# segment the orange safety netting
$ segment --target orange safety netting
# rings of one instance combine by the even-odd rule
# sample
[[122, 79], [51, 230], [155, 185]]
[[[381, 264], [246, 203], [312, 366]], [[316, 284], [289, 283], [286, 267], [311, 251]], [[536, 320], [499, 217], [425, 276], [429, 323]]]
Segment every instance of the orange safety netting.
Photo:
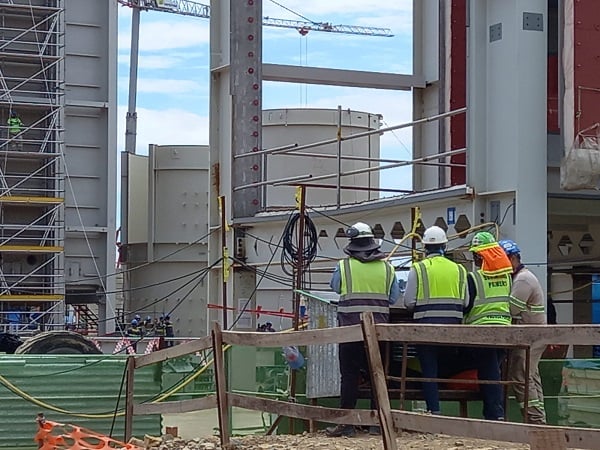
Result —
[[84, 428], [68, 424], [63, 424], [45, 420], [47, 421], [39, 422], [39, 429], [34, 439], [38, 444], [39, 449], [44, 450], [113, 450], [117, 449], [136, 450], [142, 450], [141, 447], [131, 444], [127, 444], [113, 439], [109, 437]]

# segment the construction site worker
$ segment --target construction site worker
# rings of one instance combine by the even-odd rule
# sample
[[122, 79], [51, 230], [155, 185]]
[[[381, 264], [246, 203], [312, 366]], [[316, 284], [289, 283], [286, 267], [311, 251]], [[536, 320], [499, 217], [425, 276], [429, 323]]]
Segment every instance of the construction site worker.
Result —
[[159, 318], [159, 323], [155, 326], [154, 330], [155, 336], [159, 337], [159, 349], [162, 349], [166, 347], [165, 343], [166, 329], [165, 318], [162, 314]]
[[169, 315], [166, 315], [164, 319], [164, 323], [166, 342], [166, 346], [171, 348], [174, 344], [173, 340], [169, 339], [175, 336], [174, 333], [174, 328]]
[[[510, 309], [514, 324], [545, 325], [546, 319], [543, 288], [535, 275], [522, 264], [520, 250], [517, 244], [511, 240], [502, 240], [498, 242], [507, 255], [512, 265], [513, 270]], [[543, 392], [538, 365], [546, 346], [541, 345], [530, 348], [528, 407], [526, 412], [524, 408], [526, 372], [526, 353], [524, 349], [511, 349], [509, 353], [509, 364], [508, 379], [517, 383], [512, 385], [515, 396], [520, 405], [522, 414], [528, 423], [539, 424], [546, 424]]]
[[[477, 232], [473, 238], [470, 249], [473, 254], [474, 264], [478, 269], [468, 275], [468, 285], [470, 301], [470, 308], [464, 318], [464, 323], [470, 325], [511, 325], [510, 305], [512, 278], [512, 266], [506, 255], [492, 234], [488, 232]], [[501, 381], [501, 364], [504, 357], [504, 350], [492, 347], [487, 348], [477, 347], [472, 351], [477, 368], [479, 380], [492, 381]], [[503, 389], [500, 384], [480, 384], [480, 390], [483, 396], [483, 417], [488, 420], [504, 420]]]
[[134, 318], [131, 322], [130, 326], [127, 330], [126, 336], [136, 338], [130, 343], [135, 353], [137, 353], [137, 341], [143, 337], [143, 331], [138, 320]]
[[154, 329], [154, 325], [151, 316], [147, 316], [143, 323], [144, 334], [146, 335], [150, 335], [153, 333]]
[[22, 151], [23, 146], [22, 142], [22, 136], [21, 132], [24, 125], [16, 111], [11, 111], [9, 119], [7, 120], [8, 130], [8, 136], [10, 140], [16, 141], [12, 147]]
[[127, 335], [130, 336], [141, 337], [143, 336], [143, 332], [138, 320], [134, 318], [131, 322], [130, 326], [127, 330]]
[[[448, 240], [445, 231], [436, 225], [425, 230], [422, 240], [426, 256], [425, 260], [413, 264], [408, 276], [404, 298], [404, 305], [409, 311], [413, 311], [413, 319], [419, 323], [446, 324], [462, 324], [463, 314], [468, 305], [467, 284], [467, 270], [462, 266], [448, 259], [444, 255]], [[422, 376], [426, 378], [438, 378], [438, 363], [441, 355], [449, 350], [447, 346], [425, 345], [419, 345], [416, 349], [421, 368]], [[423, 391], [428, 411], [434, 414], [440, 414], [438, 382], [422, 382]]]
[[[359, 221], [346, 231], [346, 235], [350, 240], [344, 251], [348, 256], [337, 263], [330, 282], [331, 288], [340, 295], [337, 312], [339, 326], [359, 325], [361, 312], [372, 312], [375, 323], [387, 323], [389, 319], [389, 305], [395, 303], [401, 294], [396, 278], [394, 267], [383, 259], [385, 255], [380, 250], [380, 245], [375, 241], [373, 232], [370, 226]], [[361, 372], [369, 369], [363, 341], [339, 344], [339, 357], [341, 381], [340, 408], [351, 409], [355, 408], [358, 397]], [[356, 433], [353, 425], [340, 424], [334, 427], [327, 428], [326, 433], [329, 437], [352, 436]], [[375, 409], [375, 403], [372, 396], [370, 405]], [[372, 428], [373, 434], [378, 430]]]

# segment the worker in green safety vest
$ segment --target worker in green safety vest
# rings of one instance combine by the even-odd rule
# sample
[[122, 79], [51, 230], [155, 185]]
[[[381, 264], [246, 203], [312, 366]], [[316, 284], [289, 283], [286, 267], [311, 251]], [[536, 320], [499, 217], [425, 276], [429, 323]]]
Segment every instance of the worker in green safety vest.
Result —
[[[473, 254], [474, 264], [479, 269], [469, 274], [467, 281], [469, 290], [470, 306], [464, 318], [464, 323], [470, 325], [511, 325], [510, 305], [512, 278], [512, 266], [506, 255], [492, 234], [488, 232], [477, 232], [473, 238], [470, 249]], [[474, 359], [477, 366], [479, 380], [494, 381], [501, 381], [500, 367], [505, 353], [503, 349], [478, 347], [473, 350]], [[480, 389], [483, 396], [483, 415], [486, 420], [504, 420], [503, 389], [500, 384], [481, 384]]]
[[8, 128], [8, 135], [9, 141], [12, 141], [13, 145], [8, 149], [13, 149], [22, 150], [23, 146], [22, 142], [22, 134], [21, 132], [24, 125], [17, 112], [13, 110], [10, 114], [10, 116], [7, 122]]

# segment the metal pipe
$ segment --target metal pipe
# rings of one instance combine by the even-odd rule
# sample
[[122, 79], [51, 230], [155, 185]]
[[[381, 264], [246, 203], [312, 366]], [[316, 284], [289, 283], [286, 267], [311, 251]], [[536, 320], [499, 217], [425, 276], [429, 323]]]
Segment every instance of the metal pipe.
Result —
[[[409, 161], [403, 161], [398, 163], [382, 166], [372, 167], [345, 172], [340, 174], [342, 176], [346, 176], [393, 168], [416, 164], [426, 163], [433, 160], [466, 152], [466, 148], [463, 148], [428, 156]], [[291, 181], [297, 181], [305, 179], [310, 179], [310, 181], [318, 181], [324, 179], [332, 178], [337, 176], [337, 173], [313, 177], [312, 175], [304, 175], [277, 180], [273, 180], [239, 186], [234, 188], [234, 191], [269, 184], [282, 184]]]
[[[389, 127], [377, 129], [341, 137], [341, 141], [345, 141], [383, 133], [413, 126], [434, 121], [466, 112], [468, 108], [464, 107], [459, 109], [429, 117]], [[290, 148], [286, 149], [285, 147], [262, 150], [255, 152], [248, 152], [236, 156], [241, 158], [243, 157], [254, 156], [266, 153], [271, 154], [276, 154], [287, 153], [296, 150], [302, 150], [336, 143], [339, 138], [335, 138], [304, 145], [293, 144], [289, 145]]]
[[[375, 188], [367, 186], [341, 186], [341, 189], [364, 191], [388, 192], [407, 193], [414, 193], [414, 191], [410, 190], [397, 189]], [[332, 184], [322, 184], [302, 183], [303, 186], [317, 188], [321, 188], [330, 189], [337, 188], [337, 186]], [[292, 185], [297, 185], [297, 183], [289, 182], [291, 183], [279, 183], [273, 186]]]
[[[396, 163], [405, 162], [408, 160], [386, 159], [382, 159], [366, 157], [356, 156], [346, 155], [348, 156], [342, 156], [342, 160], [352, 160], [372, 162], [377, 162]], [[321, 157], [327, 159], [333, 159], [338, 157], [332, 154], [306, 153], [302, 152], [297, 153], [288, 153], [282, 156], [288, 156], [317, 157]], [[466, 164], [448, 163], [443, 163], [426, 162], [422, 163], [417, 163], [415, 164], [430, 165], [440, 166], [457, 167], [466, 167]]]
[[339, 209], [341, 205], [341, 183], [342, 161], [342, 109], [341, 105], [338, 105], [338, 110], [337, 139], [337, 172], [336, 183], [337, 187], [336, 192], [336, 205]]
[[131, 47], [130, 52], [130, 61], [128, 103], [128, 109], [126, 117], [125, 148], [126, 152], [136, 154], [137, 116], [136, 110], [137, 90], [137, 81], [139, 53], [140, 13], [140, 9], [134, 5], [132, 9]]
[[[354, 170], [342, 173], [341, 176], [347, 176], [370, 172], [379, 170], [383, 170], [393, 168], [405, 166], [421, 162], [438, 159], [444, 157], [462, 153], [466, 152], [466, 148], [446, 152], [424, 157], [419, 159], [415, 160], [375, 167]], [[317, 181], [330, 178], [337, 176], [337, 174], [331, 174], [329, 175], [325, 175], [313, 177], [312, 176], [311, 181]]]
[[260, 154], [267, 153], [274, 151], [286, 150], [293, 149], [299, 146], [298, 142], [293, 144], [287, 144], [283, 146], [275, 147], [271, 149], [267, 150], [263, 150], [258, 152], [253, 152], [245, 153], [237, 155], [234, 155], [234, 159], [243, 158], [248, 156]]
[[233, 188], [233, 192], [251, 187], [255, 187], [267, 185], [271, 184], [274, 185], [281, 183], [294, 181], [298, 181], [307, 180], [312, 178], [312, 174], [304, 174], [306, 175], [301, 175], [274, 180], [264, 181], [236, 187]]

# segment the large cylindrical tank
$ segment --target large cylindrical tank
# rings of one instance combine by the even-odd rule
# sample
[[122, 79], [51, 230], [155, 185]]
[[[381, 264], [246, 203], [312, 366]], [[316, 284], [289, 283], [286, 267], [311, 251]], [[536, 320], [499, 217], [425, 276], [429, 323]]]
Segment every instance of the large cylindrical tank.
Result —
[[[337, 135], [338, 125], [341, 121], [342, 137], [380, 128], [381, 116], [377, 114], [354, 111], [345, 109], [340, 112], [336, 109], [275, 109], [263, 111], [263, 148], [270, 149], [295, 144], [301, 145], [335, 139]], [[312, 156], [292, 156], [280, 154], [268, 155], [264, 164], [267, 180], [281, 179], [309, 174], [315, 177], [322, 175], [335, 175], [330, 178], [312, 182], [322, 187], [312, 187], [307, 189], [307, 204], [313, 207], [336, 204], [337, 200], [338, 144], [333, 143], [297, 152], [331, 156], [327, 158]], [[343, 159], [341, 163], [342, 173], [377, 166], [380, 153], [380, 137], [377, 133], [372, 135], [342, 142], [341, 155], [346, 156], [359, 157], [364, 159]], [[379, 188], [379, 171], [373, 171], [342, 177], [340, 185], [349, 189], [341, 189], [341, 203], [354, 203], [379, 197], [379, 192], [368, 189]], [[295, 188], [290, 186], [267, 186], [265, 194], [266, 207], [290, 206], [295, 204], [294, 194]]]

